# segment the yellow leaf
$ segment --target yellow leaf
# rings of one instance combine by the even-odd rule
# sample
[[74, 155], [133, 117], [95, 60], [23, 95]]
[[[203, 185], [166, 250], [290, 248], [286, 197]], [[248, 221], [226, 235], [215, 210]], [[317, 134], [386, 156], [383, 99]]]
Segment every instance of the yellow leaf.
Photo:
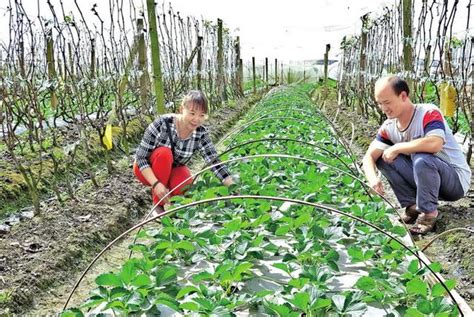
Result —
[[443, 115], [447, 117], [453, 117], [456, 109], [456, 103], [455, 103], [457, 95], [455, 87], [448, 83], [445, 82], [441, 83], [439, 87], [440, 91], [440, 108]]
[[111, 124], [107, 124], [105, 131], [105, 133], [103, 139], [103, 143], [105, 146], [107, 150], [111, 150], [113, 146], [112, 137], [112, 126]]

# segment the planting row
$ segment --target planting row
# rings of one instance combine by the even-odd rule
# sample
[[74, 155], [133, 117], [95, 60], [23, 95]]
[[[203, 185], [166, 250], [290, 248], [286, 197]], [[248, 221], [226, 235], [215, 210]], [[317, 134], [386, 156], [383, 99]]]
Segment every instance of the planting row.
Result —
[[125, 263], [120, 271], [101, 274], [96, 279], [97, 287], [86, 302], [80, 306], [63, 312], [63, 316], [79, 316], [88, 311], [123, 314], [138, 313], [172, 315], [206, 315], [233, 316], [239, 313], [275, 316], [359, 316], [366, 315], [391, 316], [458, 316], [458, 309], [449, 298], [449, 290], [454, 287], [454, 281], [429, 285], [425, 280], [425, 274], [442, 270], [439, 264], [423, 265], [407, 245], [406, 229], [395, 224], [394, 211], [380, 198], [371, 196], [360, 176], [353, 157], [328, 120], [318, 112], [308, 95], [313, 86], [307, 85], [275, 90], [254, 108], [221, 144], [222, 160], [228, 160], [229, 169], [240, 176], [240, 182], [227, 189], [208, 171], [196, 176], [195, 183], [184, 197], [173, 197], [173, 206], [159, 222], [152, 221], [138, 234], [136, 242], [130, 246], [134, 256]]

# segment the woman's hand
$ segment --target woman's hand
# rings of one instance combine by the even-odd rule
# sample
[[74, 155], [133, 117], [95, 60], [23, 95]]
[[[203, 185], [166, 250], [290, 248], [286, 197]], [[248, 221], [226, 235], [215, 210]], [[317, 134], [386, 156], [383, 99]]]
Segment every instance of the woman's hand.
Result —
[[[165, 195], [169, 193], [169, 189], [161, 183], [159, 183], [154, 187], [153, 191], [156, 196], [161, 200]], [[169, 197], [167, 197], [162, 201], [166, 204], [169, 203]]]
[[227, 187], [235, 183], [233, 177], [231, 176], [226, 177], [223, 181], [222, 180], [223, 185], [227, 186]]

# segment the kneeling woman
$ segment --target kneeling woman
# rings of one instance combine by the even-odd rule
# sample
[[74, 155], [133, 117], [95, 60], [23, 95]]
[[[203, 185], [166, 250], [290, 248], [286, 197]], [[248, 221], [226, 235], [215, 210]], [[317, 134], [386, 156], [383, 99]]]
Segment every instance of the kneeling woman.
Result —
[[[195, 152], [199, 151], [206, 162], [211, 165], [220, 163], [215, 148], [208, 134], [208, 130], [202, 125], [207, 118], [208, 106], [207, 98], [201, 91], [192, 90], [184, 97], [178, 114], [166, 114], [161, 116], [149, 125], [136, 152], [134, 167], [134, 172], [136, 176], [144, 185], [151, 186], [152, 196], [154, 205], [170, 191], [192, 175], [186, 164]], [[229, 171], [224, 165], [219, 165], [211, 169], [226, 187], [234, 183]], [[174, 190], [171, 194], [160, 203], [161, 206], [169, 202], [168, 197], [182, 194], [185, 186], [190, 184], [194, 180], [190, 179]]]

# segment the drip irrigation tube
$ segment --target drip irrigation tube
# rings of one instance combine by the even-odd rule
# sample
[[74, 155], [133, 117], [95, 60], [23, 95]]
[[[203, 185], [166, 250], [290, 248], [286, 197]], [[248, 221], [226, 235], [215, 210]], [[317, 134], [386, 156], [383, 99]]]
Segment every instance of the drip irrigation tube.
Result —
[[398, 243], [419, 260], [435, 277], [447, 292], [453, 302], [459, 310], [462, 316], [464, 315], [459, 305], [450, 290], [436, 273], [418, 254], [396, 237], [375, 225], [365, 220], [351, 214], [341, 211], [337, 209], [320, 204], [303, 201], [302, 200], [280, 197], [251, 195], [242, 195], [238, 196], [226, 196], [201, 200], [177, 207], [146, 220], [130, 228], [117, 237], [104, 248], [98, 254], [87, 267], [75, 284], [64, 305], [63, 310], [66, 310], [70, 300], [81, 282], [92, 266], [106, 251], [118, 241], [133, 231], [143, 226], [148, 223], [183, 209], [194, 206], [211, 202], [227, 200], [246, 199], [255, 199], [279, 201], [290, 202], [322, 209], [344, 216], [351, 218], [364, 224], [387, 236]]

